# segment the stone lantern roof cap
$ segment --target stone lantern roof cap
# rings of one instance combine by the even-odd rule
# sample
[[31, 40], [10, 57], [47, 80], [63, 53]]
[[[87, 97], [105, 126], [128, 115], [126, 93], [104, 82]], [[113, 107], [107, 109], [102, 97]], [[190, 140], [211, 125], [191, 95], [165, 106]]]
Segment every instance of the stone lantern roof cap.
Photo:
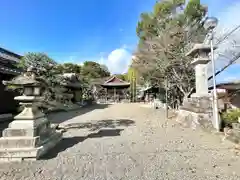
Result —
[[20, 75], [16, 77], [13, 80], [9, 81], [3, 81], [3, 84], [5, 85], [9, 85], [24, 86], [29, 85], [33, 86], [37, 86], [41, 85], [41, 82], [38, 81], [32, 78], [27, 76]]
[[[191, 50], [187, 53], [186, 52], [186, 56], [190, 56], [193, 57], [200, 53], [200, 52], [204, 52], [209, 53], [211, 52], [211, 46], [208, 44], [195, 44]], [[212, 47], [214, 48], [214, 50], [218, 47], [216, 46]]]
[[3, 84], [6, 85], [21, 86], [19, 87], [28, 86], [45, 86], [46, 84], [46, 83], [44, 79], [40, 77], [36, 77], [36, 73], [35, 75], [36, 69], [33, 67], [29, 67], [26, 72], [21, 74], [21, 75], [16, 76], [16, 77], [9, 81], [2, 81]]

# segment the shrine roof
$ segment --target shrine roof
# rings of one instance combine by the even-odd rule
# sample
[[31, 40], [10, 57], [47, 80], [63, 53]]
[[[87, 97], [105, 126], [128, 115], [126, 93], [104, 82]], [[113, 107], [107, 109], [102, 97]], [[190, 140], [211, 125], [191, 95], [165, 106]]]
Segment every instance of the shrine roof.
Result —
[[124, 81], [121, 79], [115, 76], [113, 76], [110, 78], [101, 85], [104, 86], [128, 86], [131, 84], [128, 82]]

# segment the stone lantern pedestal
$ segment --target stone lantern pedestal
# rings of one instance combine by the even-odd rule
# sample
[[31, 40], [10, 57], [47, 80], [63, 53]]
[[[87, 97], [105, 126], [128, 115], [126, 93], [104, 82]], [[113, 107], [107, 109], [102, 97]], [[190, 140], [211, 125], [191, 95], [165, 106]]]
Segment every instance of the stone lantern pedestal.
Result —
[[209, 93], [208, 88], [208, 84], [207, 65], [210, 61], [208, 54], [212, 51], [210, 45], [199, 44], [195, 44], [195, 45], [186, 55], [191, 57], [195, 59], [192, 62], [193, 67], [194, 65], [195, 71], [195, 85], [196, 93], [192, 94], [190, 98], [184, 99], [183, 105], [180, 107], [180, 111], [177, 120], [178, 121], [186, 126], [189, 126], [193, 128], [197, 128], [200, 127], [206, 130], [211, 130], [213, 129], [213, 125], [214, 123], [212, 122], [213, 118], [212, 97], [212, 94]]
[[6, 83], [17, 85], [23, 85], [24, 95], [16, 97], [14, 99], [20, 101], [24, 108], [22, 112], [14, 117], [14, 121], [10, 123], [8, 127], [4, 130], [0, 139], [0, 161], [12, 161], [33, 160], [37, 160], [43, 155], [50, 149], [54, 147], [61, 139], [62, 133], [57, 131], [51, 127], [51, 125], [45, 114], [41, 112], [38, 108], [39, 102], [42, 102], [40, 83], [31, 76], [27, 76], [23, 77], [19, 77], [12, 81]]

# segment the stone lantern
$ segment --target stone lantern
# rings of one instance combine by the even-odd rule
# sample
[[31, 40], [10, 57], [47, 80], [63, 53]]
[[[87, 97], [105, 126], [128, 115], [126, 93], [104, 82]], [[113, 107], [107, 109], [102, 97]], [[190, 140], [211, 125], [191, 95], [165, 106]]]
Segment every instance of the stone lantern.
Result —
[[43, 86], [44, 88], [44, 81], [39, 78], [37, 78], [33, 68], [29, 68], [26, 73], [17, 77], [11, 81], [3, 82], [5, 84], [17, 86], [23, 88], [23, 95], [15, 97], [14, 99], [21, 102], [19, 103], [24, 106], [24, 108], [21, 113], [14, 117], [14, 121], [10, 123], [8, 127], [3, 131], [2, 138], [0, 138], [0, 160], [7, 161], [20, 161], [26, 159], [36, 160], [47, 152], [51, 148], [55, 146], [61, 139], [63, 133], [55, 131], [56, 130], [52, 128], [50, 123], [44, 113], [40, 110], [38, 106], [43, 102], [42, 91]]

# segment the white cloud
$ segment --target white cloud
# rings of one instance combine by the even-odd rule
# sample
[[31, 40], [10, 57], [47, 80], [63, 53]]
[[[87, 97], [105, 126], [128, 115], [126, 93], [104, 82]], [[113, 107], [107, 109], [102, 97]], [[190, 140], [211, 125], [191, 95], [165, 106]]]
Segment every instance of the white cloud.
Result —
[[114, 74], [117, 73], [123, 73], [127, 72], [127, 70], [130, 64], [132, 57], [131, 53], [124, 47], [122, 48], [120, 48], [116, 49], [109, 53], [107, 57], [105, 58], [101, 58], [99, 61], [100, 64], [105, 64], [108, 68], [110, 72]]
[[59, 59], [58, 62], [61, 63], [72, 63], [76, 64], [83, 65], [84, 61], [86, 60], [90, 61], [94, 61], [100, 64], [105, 65], [112, 74], [125, 73], [127, 72], [129, 66], [132, 59], [132, 55], [131, 52], [133, 48], [133, 46], [123, 45], [123, 46], [116, 49], [115, 49], [109, 53], [103, 52], [101, 52], [97, 55], [92, 57], [86, 58], [84, 58], [78, 55], [75, 55], [78, 53], [71, 53], [73, 54], [69, 56], [64, 58], [63, 57], [59, 58], [57, 57], [54, 59]]

